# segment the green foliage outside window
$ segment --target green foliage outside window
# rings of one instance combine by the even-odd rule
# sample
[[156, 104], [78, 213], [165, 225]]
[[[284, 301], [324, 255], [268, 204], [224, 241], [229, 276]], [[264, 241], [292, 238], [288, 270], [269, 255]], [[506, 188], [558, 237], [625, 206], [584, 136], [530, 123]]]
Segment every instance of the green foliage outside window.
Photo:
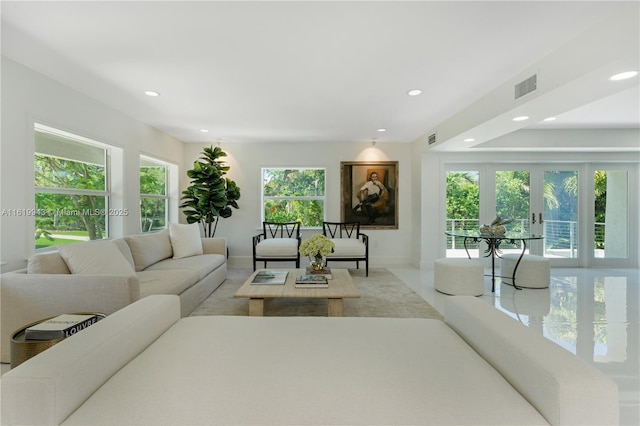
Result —
[[[529, 177], [529, 172], [525, 171], [500, 171], [496, 173], [496, 215], [504, 218], [513, 219], [514, 222], [510, 225], [510, 230], [516, 232], [528, 232], [529, 221], [528, 220], [530, 208], [529, 203], [530, 182]], [[520, 229], [522, 224], [526, 229]]]
[[463, 221], [467, 219], [473, 220], [473, 226], [477, 227], [479, 215], [479, 187], [477, 183], [477, 179], [469, 172], [451, 172], [447, 174], [446, 181], [447, 195], [446, 206], [448, 219], [459, 219]]
[[[449, 172], [446, 177], [446, 198], [447, 220], [455, 219], [455, 225], [458, 230], [472, 229], [478, 226], [480, 193], [477, 178], [477, 172]], [[524, 231], [528, 231], [529, 217], [529, 173], [525, 171], [498, 171], [496, 175], [496, 214], [504, 218], [511, 218], [515, 219], [510, 227], [511, 231], [520, 231], [520, 223], [525, 225]], [[545, 207], [545, 216], [547, 220], [564, 221], [572, 221], [578, 208], [576, 204], [578, 187], [578, 174], [572, 171], [568, 172], [556, 171], [546, 173], [543, 191]], [[594, 219], [596, 224], [605, 224], [607, 177], [607, 171], [595, 171], [594, 176], [595, 215]], [[596, 248], [604, 248], [604, 232], [596, 232], [595, 239]], [[568, 242], [560, 240], [554, 243], [559, 246], [568, 244]]]
[[99, 165], [36, 154], [34, 160], [35, 187], [36, 185], [35, 204], [36, 248], [86, 239], [103, 239], [106, 235], [106, 218], [107, 198], [105, 194], [106, 180], [106, 167]]
[[595, 206], [595, 222], [600, 223], [605, 223], [606, 202], [607, 184], [607, 172], [600, 170], [594, 172], [594, 184]]
[[36, 154], [34, 163], [35, 179], [35, 186], [43, 188], [54, 188], [98, 190], [105, 190], [106, 184], [106, 168], [103, 166], [49, 156]]
[[[140, 166], [140, 183], [141, 205], [141, 232], [152, 232], [166, 228], [167, 208], [166, 186], [167, 178], [167, 168], [163, 165], [145, 165]], [[151, 162], [145, 160], [143, 162]]]
[[324, 219], [325, 199], [325, 169], [263, 169], [263, 183], [264, 221], [287, 222], [300, 221], [304, 227], [320, 227]]
[[[600, 170], [594, 172], [594, 194], [595, 198], [594, 203], [594, 222], [597, 224], [605, 224], [606, 222], [607, 181], [607, 171]], [[595, 233], [594, 247], [597, 249], [605, 249], [605, 242], [604, 227], [601, 226], [596, 228]]]

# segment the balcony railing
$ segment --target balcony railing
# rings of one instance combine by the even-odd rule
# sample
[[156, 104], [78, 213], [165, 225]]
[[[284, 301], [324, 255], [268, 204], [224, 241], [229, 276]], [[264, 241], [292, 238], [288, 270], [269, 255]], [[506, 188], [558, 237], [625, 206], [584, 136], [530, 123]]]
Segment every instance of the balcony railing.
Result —
[[[545, 254], [558, 257], [574, 258], [577, 257], [578, 243], [579, 239], [578, 226], [576, 221], [546, 220], [543, 222], [544, 228], [543, 232], [545, 248]], [[447, 219], [447, 231], [470, 231], [479, 229], [480, 225], [478, 219]], [[599, 251], [604, 249], [605, 224], [597, 222], [593, 224], [595, 228], [594, 249]], [[447, 250], [464, 250], [464, 238], [456, 237], [447, 236]], [[528, 231], [528, 219], [518, 219], [509, 228], [524, 230]], [[478, 244], [468, 241], [467, 245], [470, 250], [478, 250]]]

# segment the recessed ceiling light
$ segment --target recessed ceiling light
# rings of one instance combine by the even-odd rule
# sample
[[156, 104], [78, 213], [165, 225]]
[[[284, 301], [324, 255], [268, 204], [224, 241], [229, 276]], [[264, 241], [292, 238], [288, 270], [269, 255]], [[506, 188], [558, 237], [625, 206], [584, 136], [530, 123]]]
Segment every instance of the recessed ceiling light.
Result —
[[148, 90], [144, 92], [147, 96], [156, 97], [160, 95], [160, 93], [155, 91], [149, 90]]
[[417, 96], [421, 94], [423, 92], [419, 89], [413, 89], [411, 90], [410, 90], [406, 93], [410, 96]]
[[385, 132], [388, 130], [385, 128], [378, 128], [377, 131], [380, 132]]
[[476, 140], [473, 138], [467, 138], [463, 140], [465, 141], [463, 142], [472, 142]]
[[208, 129], [201, 129], [200, 132], [204, 133], [208, 133]]
[[624, 72], [616, 74], [610, 77], [609, 80], [614, 81], [616, 81], [628, 79], [636, 76], [639, 73], [636, 71], [626, 71], [628, 72]]
[[527, 116], [519, 116], [512, 119], [514, 121], [524, 121], [529, 119], [529, 117]]
[[543, 121], [547, 122], [556, 120], [556, 117], [548, 117], [543, 120]]

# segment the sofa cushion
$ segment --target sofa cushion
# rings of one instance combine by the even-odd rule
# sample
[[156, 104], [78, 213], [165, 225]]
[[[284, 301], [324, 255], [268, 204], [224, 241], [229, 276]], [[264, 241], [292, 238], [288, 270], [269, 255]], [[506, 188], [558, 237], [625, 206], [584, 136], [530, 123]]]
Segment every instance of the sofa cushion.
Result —
[[199, 279], [197, 271], [186, 269], [154, 270], [147, 270], [136, 273], [140, 284], [140, 298], [156, 294], [168, 294], [179, 295], [194, 284], [199, 281]]
[[134, 270], [118, 248], [112, 241], [91, 241], [89, 242], [72, 244], [68, 245], [59, 245], [57, 248], [72, 274], [99, 274], [122, 275], [134, 275]]
[[173, 256], [173, 250], [168, 229], [159, 232], [139, 235], [127, 236], [125, 239], [131, 251], [135, 266], [135, 271], [141, 271], [153, 264]]
[[27, 270], [28, 274], [70, 274], [71, 272], [59, 252], [55, 251], [56, 252], [38, 253], [30, 256], [28, 260]]
[[256, 245], [256, 254], [260, 257], [280, 257], [284, 256], [289, 257], [297, 255], [298, 247], [298, 240], [294, 238], [267, 238]]
[[172, 223], [169, 228], [171, 244], [173, 249], [173, 258], [176, 259], [197, 255], [201, 255], [203, 252], [199, 226], [195, 223], [189, 225]]
[[223, 316], [195, 316], [181, 319], [144, 351], [120, 370], [67, 419], [66, 424], [95, 424], [98, 417], [101, 424], [120, 424], [294, 425], [304, 424], [381, 425], [453, 425], [466, 424], [483, 425], [546, 424], [544, 418], [500, 375], [439, 320], [384, 318], [256, 317]]
[[327, 255], [328, 258], [347, 257], [364, 257], [366, 253], [366, 249], [365, 245], [361, 240], [354, 238], [338, 238], [330, 240], [335, 244], [334, 252]]
[[124, 238], [117, 238], [112, 240], [111, 240], [118, 248], [125, 258], [129, 263], [131, 267], [135, 269], [135, 265], [129, 245], [127, 243]]
[[178, 259], [169, 259], [163, 260], [148, 267], [145, 271], [157, 271], [161, 270], [184, 269], [195, 271], [198, 275], [199, 279], [202, 279], [211, 272], [224, 264], [226, 260], [225, 256], [218, 254], [204, 254], [199, 256], [194, 256]]

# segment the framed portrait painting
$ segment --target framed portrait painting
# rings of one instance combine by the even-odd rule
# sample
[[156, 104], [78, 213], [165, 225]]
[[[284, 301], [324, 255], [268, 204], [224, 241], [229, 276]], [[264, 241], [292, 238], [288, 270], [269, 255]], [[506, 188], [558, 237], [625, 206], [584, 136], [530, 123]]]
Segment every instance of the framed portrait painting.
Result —
[[361, 223], [361, 228], [376, 229], [398, 229], [398, 161], [373, 161], [371, 162], [341, 162], [341, 221], [346, 222], [357, 221]]

